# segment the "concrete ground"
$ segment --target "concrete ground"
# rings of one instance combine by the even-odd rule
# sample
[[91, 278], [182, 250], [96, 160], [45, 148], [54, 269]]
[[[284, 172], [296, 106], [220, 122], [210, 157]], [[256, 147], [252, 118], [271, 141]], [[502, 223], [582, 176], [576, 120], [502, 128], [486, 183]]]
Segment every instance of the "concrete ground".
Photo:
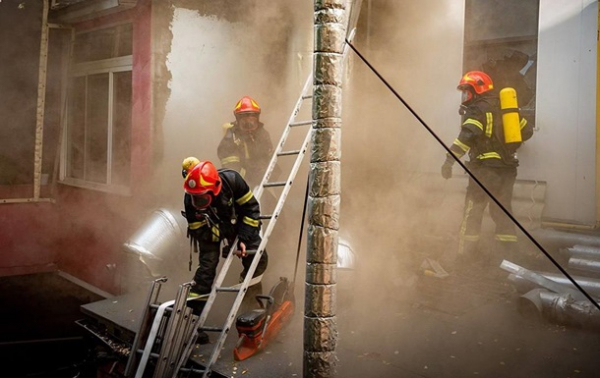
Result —
[[[507, 279], [508, 273], [495, 266], [462, 270], [442, 279], [424, 276], [418, 266], [390, 260], [374, 264], [363, 264], [362, 269], [348, 275], [339, 271], [337, 318], [339, 335], [336, 353], [339, 361], [336, 367], [338, 377], [427, 377], [436, 378], [477, 377], [497, 377], [591, 378], [600, 376], [600, 335], [598, 331], [558, 325], [544, 319], [525, 317], [519, 313], [518, 294]], [[74, 320], [82, 317], [79, 305], [99, 300], [52, 276], [2, 278], [2, 338], [0, 358], [8, 377], [72, 377], [73, 367], [84, 358], [81, 330], [71, 325]], [[297, 302], [294, 317], [278, 338], [258, 354], [245, 361], [234, 361], [232, 351], [237, 338], [235, 330], [231, 332], [214, 370], [224, 377], [303, 377], [303, 275], [300, 271], [296, 289]], [[194, 353], [194, 359], [200, 363], [208, 357], [208, 346], [199, 346]], [[278, 278], [274, 269], [272, 275], [265, 277], [265, 292]], [[19, 351], [22, 346], [28, 347], [29, 352]], [[58, 347], [61, 343], [69, 348]]]
[[[339, 296], [337, 320], [339, 335], [336, 351], [339, 361], [336, 368], [338, 377], [413, 377], [450, 378], [463, 377], [518, 378], [523, 377], [590, 378], [600, 376], [600, 360], [597, 355], [600, 345], [600, 332], [561, 326], [539, 318], [528, 318], [519, 313], [518, 301], [519, 295], [507, 280], [508, 273], [495, 266], [454, 273], [449, 277], [441, 279], [421, 275], [417, 272], [399, 278], [394, 282], [380, 282], [379, 289], [357, 293], [354, 297]], [[226, 377], [302, 377], [303, 349], [302, 340], [303, 304], [298, 302], [295, 317], [279, 337], [261, 353], [245, 361], [235, 362], [231, 353], [236, 337], [232, 333], [215, 368]], [[200, 361], [209, 354], [205, 346], [195, 350]]]

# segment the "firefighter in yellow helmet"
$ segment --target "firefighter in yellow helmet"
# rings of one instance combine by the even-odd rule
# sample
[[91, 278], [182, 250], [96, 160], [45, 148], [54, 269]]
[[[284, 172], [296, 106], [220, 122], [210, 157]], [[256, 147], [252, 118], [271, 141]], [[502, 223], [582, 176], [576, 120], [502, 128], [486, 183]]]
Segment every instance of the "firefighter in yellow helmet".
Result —
[[[491, 79], [486, 73], [479, 71], [470, 71], [463, 76], [457, 88], [462, 92], [462, 102], [459, 112], [462, 117], [460, 133], [450, 147], [451, 153], [459, 159], [468, 153], [470, 159], [465, 164], [475, 176], [500, 202], [512, 214], [511, 204], [514, 184], [516, 179], [518, 163], [516, 152], [521, 143], [506, 143], [504, 136], [503, 120], [499, 97]], [[483, 261], [491, 256], [483, 256], [479, 248], [480, 234], [483, 214], [486, 207], [490, 203], [490, 214], [496, 226], [495, 233], [496, 249], [502, 254], [512, 251], [516, 248], [517, 237], [514, 224], [495, 203], [490, 201], [488, 196], [473, 179], [469, 178], [466, 194], [464, 211], [459, 233], [459, 244], [457, 257], [459, 261]], [[528, 139], [533, 135], [533, 128], [524, 117], [519, 119], [516, 127], [520, 129], [522, 142]], [[452, 178], [452, 169], [455, 159], [448, 155], [441, 169], [442, 176], [446, 179]]]
[[224, 124], [225, 134], [216, 150], [221, 163], [221, 167], [233, 169], [241, 174], [251, 187], [256, 186], [261, 181], [273, 153], [273, 147], [270, 135], [260, 120], [261, 108], [255, 100], [248, 96], [243, 96], [236, 104], [233, 111], [235, 121]]

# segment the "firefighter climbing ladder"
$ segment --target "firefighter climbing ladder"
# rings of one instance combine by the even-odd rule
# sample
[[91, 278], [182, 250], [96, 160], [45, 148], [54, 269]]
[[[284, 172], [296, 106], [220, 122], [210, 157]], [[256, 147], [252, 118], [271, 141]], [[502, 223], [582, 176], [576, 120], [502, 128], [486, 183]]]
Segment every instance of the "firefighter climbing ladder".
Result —
[[[281, 188], [276, 205], [271, 214], [266, 214], [261, 205], [261, 219], [269, 222], [262, 235], [262, 241], [243, 282], [237, 285], [229, 287], [222, 286], [234, 258], [238, 239], [233, 243], [209, 294], [200, 316], [193, 315], [190, 308], [186, 305], [191, 283], [186, 283], [180, 286], [176, 299], [159, 305], [150, 303], [156, 283], [151, 288], [148, 298], [148, 306], [141, 321], [141, 327], [135, 340], [125, 372], [125, 376], [130, 376], [137, 363], [136, 378], [142, 378], [150, 357], [156, 359], [156, 366], [153, 377], [157, 378], [176, 377], [181, 373], [202, 374], [203, 378], [209, 376], [223, 346], [267, 244], [307, 150], [310, 141], [312, 120], [296, 120], [305, 101], [312, 101], [312, 88], [313, 77], [312, 72], [305, 82], [300, 96], [289, 119], [260, 184], [254, 190], [254, 195], [259, 201], [266, 188]], [[200, 332], [220, 333], [218, 339], [212, 346], [212, 352], [203, 369], [193, 369], [185, 366], [195, 346]], [[235, 293], [236, 297], [223, 326], [207, 326], [206, 322], [217, 296], [223, 293]], [[295, 160], [285, 181], [270, 181], [279, 158], [285, 156], [296, 156]], [[301, 146], [297, 149], [287, 149], [289, 136], [292, 128], [307, 128]], [[142, 327], [149, 325], [149, 320], [154, 314], [154, 319], [150, 331], [145, 331]], [[159, 354], [156, 350], [158, 341], [162, 342]], [[342, 55], [347, 56], [347, 44]], [[145, 344], [144, 349], [137, 349], [140, 344]], [[352, 41], [353, 31], [348, 39]]]

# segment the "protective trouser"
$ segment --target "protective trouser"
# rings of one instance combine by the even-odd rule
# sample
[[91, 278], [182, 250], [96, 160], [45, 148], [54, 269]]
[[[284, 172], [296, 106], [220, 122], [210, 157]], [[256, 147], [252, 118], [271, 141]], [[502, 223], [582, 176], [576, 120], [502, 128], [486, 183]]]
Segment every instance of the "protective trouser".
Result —
[[[201, 294], [206, 294], [210, 293], [216, 275], [216, 271], [218, 266], [220, 254], [220, 244], [215, 242], [213, 243], [203, 243], [199, 255], [199, 265], [195, 272], [194, 279], [196, 285], [191, 289], [194, 293]], [[267, 267], [268, 263], [268, 256], [266, 250], [264, 250], [253, 277], [263, 274]], [[242, 272], [242, 278], [245, 277], [246, 273], [252, 262], [254, 255], [249, 255], [241, 259], [244, 269]]]
[[[460, 228], [458, 254], [472, 254], [477, 247], [479, 241], [484, 210], [490, 204], [490, 215], [496, 226], [495, 240], [502, 243], [513, 243], [517, 241], [515, 227], [512, 221], [502, 210], [479, 186], [471, 177], [467, 187], [463, 217]], [[476, 178], [495, 196], [504, 207], [512, 214], [512, 201], [513, 189], [517, 173], [516, 167], [485, 167], [481, 166], [470, 169]]]

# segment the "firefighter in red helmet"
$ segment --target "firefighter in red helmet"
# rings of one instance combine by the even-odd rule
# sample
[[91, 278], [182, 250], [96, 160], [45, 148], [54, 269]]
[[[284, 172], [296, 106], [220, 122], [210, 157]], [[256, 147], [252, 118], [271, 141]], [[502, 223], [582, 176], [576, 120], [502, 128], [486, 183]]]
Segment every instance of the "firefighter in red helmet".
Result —
[[[502, 114], [498, 94], [490, 77], [486, 73], [479, 71], [470, 71], [465, 74], [460, 81], [457, 89], [462, 92], [462, 101], [459, 112], [462, 117], [460, 133], [449, 149], [457, 159], [469, 154], [469, 160], [465, 164], [474, 175], [500, 202], [508, 211], [512, 212], [511, 204], [514, 184], [516, 179], [518, 163], [516, 152], [521, 143], [505, 143]], [[483, 214], [486, 207], [490, 203], [490, 214], [496, 226], [495, 235], [496, 250], [503, 256], [515, 250], [517, 239], [516, 231], [513, 223], [479, 186], [473, 179], [469, 178], [466, 194], [464, 211], [459, 233], [458, 260], [469, 261], [482, 261], [492, 256], [483, 256], [479, 248], [480, 234]], [[523, 142], [533, 135], [533, 128], [525, 118], [521, 118], [516, 128], [520, 128]], [[455, 161], [454, 157], [448, 155], [441, 169], [442, 176], [446, 179], [452, 178], [452, 167]]]
[[249, 96], [243, 96], [236, 104], [233, 110], [235, 121], [223, 125], [225, 133], [217, 149], [217, 154], [223, 168], [229, 168], [239, 172], [252, 188], [261, 181], [273, 153], [272, 141], [269, 133], [260, 121], [261, 108], [257, 102]]
[[[184, 202], [185, 214], [188, 224], [188, 234], [199, 250], [199, 265], [193, 278], [194, 282], [190, 292], [200, 295], [210, 293], [219, 260], [221, 242], [226, 240], [230, 246], [238, 236], [237, 255], [242, 259], [243, 270], [240, 276], [240, 282], [244, 279], [255, 255], [247, 254], [247, 250], [254, 250], [258, 248], [261, 242], [260, 229], [260, 206], [246, 182], [238, 172], [228, 169], [218, 169], [209, 161], [200, 161], [194, 158], [188, 158], [183, 162], [184, 174]], [[260, 277], [267, 268], [268, 262], [267, 252], [264, 251], [253, 277]], [[227, 253], [231, 247], [226, 247], [222, 253]], [[186, 161], [192, 161], [186, 167]]]

